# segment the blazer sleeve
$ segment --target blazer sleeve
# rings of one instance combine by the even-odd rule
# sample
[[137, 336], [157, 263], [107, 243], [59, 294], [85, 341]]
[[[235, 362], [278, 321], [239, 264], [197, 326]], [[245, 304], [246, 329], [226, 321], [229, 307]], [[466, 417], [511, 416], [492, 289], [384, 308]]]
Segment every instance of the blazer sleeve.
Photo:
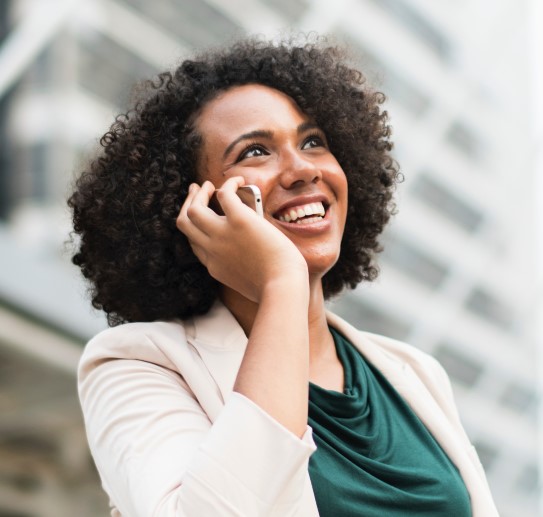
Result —
[[240, 394], [232, 393], [213, 425], [202, 409], [192, 392], [179, 374], [161, 365], [142, 360], [100, 357], [85, 353], [79, 371], [79, 391], [90, 448], [105, 489], [114, 508], [113, 515], [141, 517], [260, 516], [275, 514], [289, 516], [297, 514], [306, 481], [308, 460], [315, 447], [309, 427], [302, 440], [283, 427], [251, 401]]

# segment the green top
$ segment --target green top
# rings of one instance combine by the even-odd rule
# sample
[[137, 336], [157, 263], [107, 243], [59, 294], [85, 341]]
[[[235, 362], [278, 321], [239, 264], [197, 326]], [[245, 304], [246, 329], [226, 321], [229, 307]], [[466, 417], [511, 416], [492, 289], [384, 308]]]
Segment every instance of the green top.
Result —
[[329, 391], [310, 383], [309, 394], [309, 421], [317, 447], [309, 462], [309, 471], [319, 511], [321, 517], [345, 517], [358, 516], [371, 517], [418, 516], [467, 517], [472, 515], [468, 492], [457, 470], [430, 433], [411, 409], [379, 371], [366, 362], [354, 346], [336, 331], [332, 330], [338, 356], [344, 367], [344, 392]]

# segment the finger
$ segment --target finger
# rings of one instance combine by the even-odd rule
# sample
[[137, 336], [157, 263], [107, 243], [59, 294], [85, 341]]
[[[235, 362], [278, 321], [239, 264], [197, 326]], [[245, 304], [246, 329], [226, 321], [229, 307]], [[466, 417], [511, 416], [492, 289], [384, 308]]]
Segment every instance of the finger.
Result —
[[203, 243], [203, 238], [207, 236], [194, 222], [193, 217], [194, 216], [188, 213], [194, 211], [193, 207], [195, 199], [201, 189], [199, 185], [195, 184], [191, 184], [189, 188], [189, 192], [180, 210], [180, 212], [176, 220], [176, 225], [178, 229], [194, 242]]
[[239, 197], [236, 193], [239, 187], [243, 186], [245, 182], [244, 178], [239, 176], [230, 178], [225, 182], [217, 192], [217, 196], [225, 214], [227, 217], [239, 212], [239, 210], [245, 210], [245, 206]]
[[202, 205], [204, 206], [208, 206], [211, 197], [215, 191], [215, 188], [212, 182], [205, 180], [201, 186], [196, 189], [195, 188], [196, 192], [192, 201], [192, 204]]
[[209, 204], [211, 197], [215, 191], [214, 185], [210, 182], [206, 180], [194, 196], [191, 203], [187, 208], [187, 218], [202, 231], [209, 235], [215, 231], [222, 220], [223, 219], [210, 208], [209, 209]]
[[188, 208], [192, 203], [193, 198], [196, 194], [199, 187], [196, 183], [192, 183], [189, 187], [188, 193], [181, 207], [180, 211], [176, 220], [176, 225], [179, 230], [183, 231], [183, 227], [187, 218], [186, 214]]
[[201, 246], [200, 246], [193, 241], [189, 240], [189, 243], [194, 254], [197, 258], [203, 265], [207, 267], [207, 261], [208, 255], [205, 249], [205, 247]]
[[200, 188], [199, 184], [194, 183], [190, 183], [187, 196], [182, 204], [179, 215], [183, 215], [187, 213], [186, 212], [187, 208], [191, 205], [194, 198]]

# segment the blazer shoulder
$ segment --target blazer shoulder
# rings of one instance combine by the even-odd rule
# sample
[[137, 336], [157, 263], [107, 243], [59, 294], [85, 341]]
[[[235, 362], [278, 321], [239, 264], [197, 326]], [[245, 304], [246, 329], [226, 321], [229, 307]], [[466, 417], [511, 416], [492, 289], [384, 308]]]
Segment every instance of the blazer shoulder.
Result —
[[390, 354], [410, 364], [419, 363], [435, 367], [440, 367], [439, 363], [434, 357], [411, 344], [389, 337], [365, 331], [359, 331], [364, 338], [371, 341]]
[[388, 354], [407, 365], [414, 371], [419, 379], [433, 395], [437, 402], [442, 406], [446, 406], [453, 409], [455, 420], [458, 420], [456, 405], [454, 401], [454, 395], [448, 374], [436, 358], [412, 345], [395, 339], [380, 335], [367, 332], [361, 332], [363, 336], [377, 345]]
[[452, 392], [447, 374], [441, 365], [434, 357], [410, 344], [385, 336], [357, 329], [335, 314], [328, 313], [329, 322], [339, 330], [344, 332], [346, 336], [350, 338], [355, 346], [376, 366], [382, 371], [395, 372], [393, 365], [402, 369], [407, 365], [416, 375], [421, 382], [432, 392], [443, 392], [447, 398], [451, 398]]
[[180, 320], [173, 320], [169, 321], [137, 322], [131, 323], [127, 323], [105, 329], [96, 335], [88, 342], [87, 347], [97, 346], [97, 344], [102, 345], [106, 343], [121, 343], [127, 340], [146, 338], [152, 339], [169, 336], [184, 334], [184, 323]]
[[327, 314], [329, 323], [342, 332], [348, 337], [352, 339], [354, 344], [366, 350], [370, 349], [378, 351], [384, 354], [393, 360], [398, 361], [412, 365], [418, 363], [433, 367], [439, 367], [437, 360], [425, 352], [408, 343], [382, 335], [360, 330], [358, 329], [335, 314], [328, 312]]
[[79, 363], [79, 371], [81, 375], [104, 362], [117, 359], [141, 360], [158, 364], [170, 368], [172, 364], [170, 358], [187, 343], [185, 328], [181, 321], [157, 321], [155, 322], [147, 322], [129, 323], [106, 329], [92, 338], [85, 347]]

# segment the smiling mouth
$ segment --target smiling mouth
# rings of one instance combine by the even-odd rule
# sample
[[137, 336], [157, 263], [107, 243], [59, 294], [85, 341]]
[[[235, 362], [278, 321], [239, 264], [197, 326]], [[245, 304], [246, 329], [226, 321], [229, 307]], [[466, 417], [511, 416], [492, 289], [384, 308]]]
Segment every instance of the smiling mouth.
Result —
[[326, 212], [326, 208], [322, 202], [318, 201], [299, 206], [291, 207], [273, 216], [283, 222], [299, 224], [309, 224], [323, 220]]

